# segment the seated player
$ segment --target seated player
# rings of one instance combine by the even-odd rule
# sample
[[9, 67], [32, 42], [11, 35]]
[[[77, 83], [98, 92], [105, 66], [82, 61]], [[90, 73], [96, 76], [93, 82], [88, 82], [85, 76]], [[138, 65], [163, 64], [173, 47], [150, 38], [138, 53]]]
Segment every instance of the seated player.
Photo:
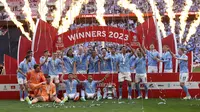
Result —
[[37, 64], [34, 65], [34, 70], [32, 70], [28, 72], [27, 73], [27, 77], [28, 85], [31, 91], [33, 91], [34, 94], [31, 94], [31, 97], [33, 97], [38, 94], [39, 89], [34, 86], [42, 82], [46, 82], [46, 80], [43, 73], [40, 71], [40, 66]]
[[79, 99], [79, 93], [77, 91], [77, 86], [79, 82], [76, 80], [72, 78], [74, 78], [72, 73], [71, 72], [68, 76], [68, 79], [67, 80], [63, 80], [63, 74], [61, 78], [61, 79], [64, 84], [66, 85], [66, 93], [64, 93], [64, 100], [61, 102], [63, 103], [69, 99], [73, 99], [74, 101], [78, 101]]
[[28, 96], [27, 98], [26, 96], [26, 99], [25, 99], [28, 103], [29, 104], [33, 104], [39, 102], [45, 102], [50, 101], [54, 102], [53, 101], [57, 103], [60, 103], [61, 101], [58, 97], [57, 99], [56, 92], [56, 87], [54, 83], [51, 83], [51, 78], [50, 76], [46, 76], [46, 82], [42, 82], [36, 85], [35, 84], [35, 88], [40, 88], [40, 90], [37, 96], [31, 101]]
[[135, 80], [136, 85], [136, 89], [138, 93], [138, 95], [137, 99], [143, 98], [142, 97], [140, 90], [140, 83], [141, 81], [144, 85], [145, 91], [145, 99], [148, 99], [148, 90], [147, 81], [146, 66], [146, 61], [144, 51], [142, 49], [138, 49], [137, 52], [137, 57], [135, 61], [135, 66], [134, 66], [136, 71]]
[[180, 85], [182, 89], [183, 89], [186, 94], [186, 97], [182, 98], [185, 99], [191, 99], [191, 97], [189, 93], [188, 89], [185, 84], [188, 80], [189, 76], [188, 63], [188, 56], [184, 53], [185, 49], [183, 48], [179, 48], [178, 53], [178, 55], [176, 55], [171, 52], [171, 53], [175, 59], [176, 58], [179, 62], [179, 70], [180, 68], [179, 73], [180, 71], [179, 77]]
[[85, 97], [88, 99], [95, 99], [93, 98], [97, 97], [97, 101], [101, 100], [102, 98], [101, 92], [99, 88], [96, 92], [97, 87], [96, 89], [97, 84], [101, 83], [107, 79], [107, 77], [109, 77], [108, 73], [106, 76], [105, 74], [105, 76], [102, 80], [98, 81], [93, 80], [93, 79], [92, 75], [88, 75], [88, 80], [86, 80], [82, 82], [80, 82], [84, 84], [85, 91], [83, 90], [81, 90], [81, 99], [82, 101], [86, 101]]

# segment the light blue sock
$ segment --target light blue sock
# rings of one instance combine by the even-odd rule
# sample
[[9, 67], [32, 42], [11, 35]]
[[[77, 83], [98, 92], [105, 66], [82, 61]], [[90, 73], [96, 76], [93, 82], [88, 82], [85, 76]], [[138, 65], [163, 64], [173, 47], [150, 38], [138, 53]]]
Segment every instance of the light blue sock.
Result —
[[188, 93], [188, 88], [184, 85], [182, 88], [186, 94], [186, 96], [190, 96], [189, 91]]
[[81, 97], [85, 98], [85, 91], [83, 90], [81, 90]]
[[145, 92], [145, 96], [148, 96], [148, 88], [147, 84], [144, 84]]
[[97, 97], [103, 96], [101, 94], [101, 91], [99, 89], [97, 92]]
[[20, 89], [19, 93], [20, 91], [20, 99], [23, 98], [23, 90]]
[[27, 96], [28, 98], [28, 93], [25, 89], [24, 94], [24, 100]]
[[128, 88], [128, 95], [131, 96], [132, 96], [132, 87], [130, 85]]
[[119, 88], [119, 96], [122, 96], [122, 88]]
[[141, 95], [139, 84], [136, 84], [136, 89], [138, 93], [138, 96], [142, 96]]

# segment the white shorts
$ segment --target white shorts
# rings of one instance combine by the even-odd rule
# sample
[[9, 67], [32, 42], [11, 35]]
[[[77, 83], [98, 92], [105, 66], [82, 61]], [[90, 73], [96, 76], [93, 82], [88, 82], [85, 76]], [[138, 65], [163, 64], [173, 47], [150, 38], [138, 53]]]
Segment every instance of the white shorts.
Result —
[[135, 79], [136, 84], [137, 83], [141, 81], [143, 82], [141, 83], [147, 83], [147, 74], [146, 73], [142, 74], [137, 74], [136, 72]]
[[66, 97], [66, 96], [70, 99], [74, 99], [75, 97], [79, 97], [79, 93], [70, 94], [64, 93], [64, 97]]
[[52, 83], [54, 80], [54, 83], [59, 83], [60, 82], [59, 79], [59, 75], [50, 75], [51, 81]]
[[86, 97], [89, 99], [93, 99], [95, 95], [95, 93], [86, 93]]
[[187, 82], [189, 77], [189, 74], [187, 73], [180, 73], [179, 78], [179, 82]]
[[18, 84], [26, 84], [27, 83], [27, 79], [25, 78], [26, 79], [22, 78], [17, 78]]
[[172, 73], [174, 71], [172, 69], [166, 70], [164, 68], [164, 73]]
[[118, 82], [124, 82], [125, 80], [128, 81], [132, 81], [131, 77], [131, 73], [129, 72], [120, 72], [118, 75]]
[[158, 73], [158, 67], [156, 66], [148, 66], [148, 73]]

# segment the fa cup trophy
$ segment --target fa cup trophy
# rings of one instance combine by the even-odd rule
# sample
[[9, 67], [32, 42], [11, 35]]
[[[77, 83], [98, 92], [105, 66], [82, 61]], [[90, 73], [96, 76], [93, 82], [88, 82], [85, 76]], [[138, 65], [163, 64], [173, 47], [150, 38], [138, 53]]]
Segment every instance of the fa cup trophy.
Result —
[[114, 84], [110, 83], [105, 87], [104, 88], [103, 90], [104, 92], [103, 98], [106, 99], [110, 99], [117, 98], [116, 88]]

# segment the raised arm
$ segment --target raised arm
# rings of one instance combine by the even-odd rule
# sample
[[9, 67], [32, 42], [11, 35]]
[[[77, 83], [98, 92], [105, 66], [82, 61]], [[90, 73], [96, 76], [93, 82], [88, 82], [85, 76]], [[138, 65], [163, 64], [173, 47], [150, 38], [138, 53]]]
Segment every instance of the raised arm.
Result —
[[109, 74], [106, 74], [104, 78], [97, 82], [100, 83], [101, 83], [105, 81], [109, 76]]

